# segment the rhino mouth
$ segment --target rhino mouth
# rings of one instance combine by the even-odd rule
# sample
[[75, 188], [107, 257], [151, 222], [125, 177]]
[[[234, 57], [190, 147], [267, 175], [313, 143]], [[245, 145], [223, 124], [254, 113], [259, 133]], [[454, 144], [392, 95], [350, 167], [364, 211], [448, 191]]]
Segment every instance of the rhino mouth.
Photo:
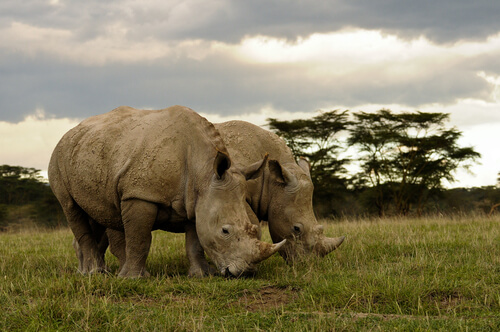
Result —
[[221, 274], [225, 277], [229, 279], [236, 278], [240, 277], [243, 273], [242, 272], [238, 274], [234, 274], [230, 271], [229, 267], [227, 267], [221, 271]]
[[256, 272], [256, 271], [255, 267], [251, 266], [247, 266], [247, 268], [245, 269], [239, 269], [234, 266], [228, 266], [222, 269], [221, 270], [221, 275], [225, 277], [230, 279], [231, 278], [251, 277], [255, 276]]

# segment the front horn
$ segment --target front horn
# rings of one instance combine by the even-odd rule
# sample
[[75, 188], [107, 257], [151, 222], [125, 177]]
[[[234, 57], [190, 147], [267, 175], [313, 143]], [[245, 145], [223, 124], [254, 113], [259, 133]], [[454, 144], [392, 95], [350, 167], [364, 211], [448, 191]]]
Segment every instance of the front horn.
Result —
[[281, 241], [281, 242], [273, 244], [261, 241], [258, 242], [260, 242], [259, 249], [259, 254], [258, 256], [253, 263], [258, 263], [268, 258], [278, 251], [286, 242], [286, 239], [285, 239]]
[[345, 236], [341, 236], [336, 238], [322, 237], [320, 241], [318, 242], [314, 248], [315, 253], [321, 256], [325, 256], [337, 248], [344, 242], [345, 238]]

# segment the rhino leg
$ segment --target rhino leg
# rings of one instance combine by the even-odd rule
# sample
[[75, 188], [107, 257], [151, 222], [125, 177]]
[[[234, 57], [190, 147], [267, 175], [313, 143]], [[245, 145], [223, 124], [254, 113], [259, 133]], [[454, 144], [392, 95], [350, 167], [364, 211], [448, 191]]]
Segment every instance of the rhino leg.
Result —
[[125, 236], [126, 246], [125, 250], [126, 256], [125, 262], [118, 276], [134, 278], [141, 277], [146, 277], [150, 275], [145, 268], [146, 261], [149, 251], [152, 237], [151, 233], [157, 214], [157, 208], [155, 204], [139, 200], [128, 200], [122, 202], [121, 206], [122, 210], [122, 217]]
[[189, 267], [188, 276], [193, 277], [200, 277], [208, 275], [212, 275], [216, 274], [216, 269], [210, 266], [205, 257], [204, 249], [202, 247], [199, 241], [195, 226], [193, 223], [188, 223], [185, 228], [186, 252], [190, 265]]
[[126, 249], [125, 232], [107, 228], [106, 233], [108, 238], [110, 250], [113, 255], [118, 258], [119, 264], [119, 268], [118, 273], [120, 272], [125, 264], [126, 258]]
[[[89, 218], [90, 225], [96, 241], [97, 247], [97, 251], [100, 258], [104, 262], [105, 253], [109, 244], [108, 238], [105, 231], [105, 228], [98, 224], [93, 219]], [[79, 261], [79, 271], [83, 271], [84, 261], [83, 253], [81, 248], [78, 243], [75, 237], [72, 244], [76, 254]], [[107, 266], [104, 266], [104, 271], [108, 272], [109, 270]]]
[[[103, 261], [105, 261], [105, 254], [108, 247], [109, 246], [109, 242], [108, 237], [106, 233], [106, 228], [102, 227], [98, 230], [94, 229], [94, 233], [96, 237], [97, 247], [99, 255], [101, 256]], [[97, 225], [97, 224], [94, 220], [93, 223]], [[108, 270], [107, 266], [106, 265], [106, 270]]]
[[100, 253], [96, 240], [96, 231], [100, 232], [103, 231], [103, 227], [97, 224], [93, 225], [89, 222], [90, 219], [86, 213], [73, 201], [71, 203], [65, 206], [64, 211], [69, 224], [75, 237], [73, 243], [79, 262], [79, 271], [83, 274], [89, 274], [97, 272], [105, 272], [106, 270], [103, 254]]
[[78, 271], [82, 271], [83, 269], [84, 258], [83, 257], [83, 253], [75, 237], [73, 240], [72, 245], [74, 249], [77, 256], [79, 262]]

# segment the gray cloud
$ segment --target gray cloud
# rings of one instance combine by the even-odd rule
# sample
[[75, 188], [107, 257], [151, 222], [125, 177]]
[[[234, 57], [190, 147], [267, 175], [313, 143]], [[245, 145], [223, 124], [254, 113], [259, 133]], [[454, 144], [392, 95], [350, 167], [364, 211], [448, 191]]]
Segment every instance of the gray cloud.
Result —
[[215, 24], [211, 24], [199, 32], [199, 36], [205, 38], [214, 37], [237, 42], [244, 34], [262, 34], [293, 39], [299, 36], [306, 36], [315, 32], [326, 32], [335, 31], [347, 27], [356, 27], [368, 29], [379, 29], [406, 38], [412, 38], [424, 36], [431, 40], [441, 43], [453, 42], [464, 39], [482, 39], [500, 30], [500, 4], [487, 0], [481, 0], [472, 2], [467, 0], [438, 1], [428, 0], [419, 1], [405, 0], [317, 1], [313, 3], [299, 0], [291, 1], [274, 1], [259, 0], [255, 1], [237, 1], [238, 6], [233, 6], [232, 16], [226, 17], [227, 31], [220, 33]]
[[310, 2], [298, 0], [278, 1], [259, 0], [249, 1], [244, 0], [204, 1], [197, 0], [156, 2], [143, 1], [139, 3], [122, 1], [105, 1], [65, 2], [61, 1], [61, 5], [51, 5], [46, 1], [28, 1], [20, 2], [10, 1], [0, 4], [0, 23], [7, 24], [13, 20], [44, 27], [70, 28], [79, 31], [80, 38], [84, 39], [99, 35], [106, 27], [118, 22], [133, 28], [129, 33], [131, 38], [143, 38], [148, 35], [167, 40], [191, 38], [197, 38], [230, 42], [239, 42], [244, 36], [260, 34], [294, 40], [299, 36], [305, 37], [316, 32], [331, 32], [347, 27], [357, 27], [367, 29], [379, 29], [407, 39], [422, 36], [439, 43], [449, 43], [465, 39], [483, 39], [500, 31], [500, 3], [490, 0], [419, 0], [362, 0], [358, 1], [342, 0], [331, 1], [325, 0]]
[[[174, 104], [183, 104], [202, 112], [219, 113], [225, 115], [257, 110], [265, 104], [291, 111], [308, 111], [332, 105], [389, 104], [397, 103], [416, 108], [422, 105], [434, 103], [452, 103], [461, 98], [473, 98], [488, 99], [493, 87], [477, 76], [479, 69], [495, 75], [500, 75], [499, 51], [469, 59], [465, 62], [445, 67], [429, 76], [409, 76], [402, 80], [388, 79], [380, 68], [369, 75], [362, 72], [320, 81], [305, 75], [300, 67], [293, 64], [261, 65], [239, 62], [233, 58], [212, 56], [198, 61], [181, 56], [177, 59], [165, 58], [134, 63], [83, 66], [45, 54], [19, 54], [0, 49], [0, 70], [2, 77], [0, 88], [0, 119], [13, 122], [19, 121], [39, 107], [58, 117], [85, 117], [104, 112], [123, 104], [138, 107], [162, 108]], [[171, 1], [163, 3], [108, 1], [65, 2], [52, 6], [46, 1], [28, 1], [22, 2], [1, 2], [0, 7], [0, 27], [8, 27], [11, 22], [19, 22], [39, 27], [76, 31], [76, 42], [88, 40], [122, 27], [128, 28], [126, 40], [140, 40], [153, 37], [166, 41], [198, 38], [238, 43], [244, 36], [259, 34], [293, 39], [316, 32], [330, 32], [346, 27], [379, 29], [408, 38], [424, 35], [435, 42], [448, 43], [464, 39], [482, 39], [500, 31], [500, 4], [489, 0], [467, 1], [404, 1], [400, 0], [324, 1], [307, 2], [303, 1]]]
[[108, 111], [120, 105], [139, 107], [163, 108], [175, 104], [186, 105], [200, 112], [215, 113], [227, 115], [259, 110], [261, 106], [270, 105], [276, 108], [292, 111], [310, 111], [334, 105], [358, 105], [367, 103], [386, 104], [398, 103], [413, 108], [432, 103], [452, 103], [460, 98], [476, 98], [487, 99], [492, 87], [476, 74], [476, 67], [481, 68], [483, 63], [480, 59], [466, 67], [460, 65], [423, 77], [411, 77], [395, 80], [383, 78], [383, 69], [365, 75], [356, 73], [342, 77], [340, 82], [333, 77], [329, 80], [318, 81], [313, 77], [305, 76], [301, 68], [291, 64], [272, 66], [253, 64], [244, 65], [231, 58], [213, 56], [200, 61], [183, 58], [176, 61], [159, 60], [146, 64], [108, 65], [104, 67], [82, 67], [78, 65], [55, 63], [48, 59], [9, 58], [8, 65], [0, 65], [3, 82], [9, 83], [0, 85], [0, 96], [9, 96], [0, 100], [1, 119], [16, 123], [39, 106], [57, 117], [74, 117], [82, 118]]

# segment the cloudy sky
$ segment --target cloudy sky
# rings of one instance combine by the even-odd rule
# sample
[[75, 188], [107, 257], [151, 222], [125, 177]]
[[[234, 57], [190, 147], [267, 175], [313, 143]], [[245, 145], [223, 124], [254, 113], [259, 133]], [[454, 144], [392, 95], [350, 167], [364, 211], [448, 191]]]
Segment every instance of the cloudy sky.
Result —
[[30, 0], [3, 0], [0, 4], [0, 164], [20, 165], [45, 170], [52, 150], [62, 135], [84, 118], [109, 111], [122, 104], [140, 108], [162, 108], [176, 104], [189, 106], [214, 122], [240, 118], [260, 125], [269, 117], [289, 119], [313, 116], [318, 110], [347, 109], [354, 111], [373, 111], [384, 108], [400, 111], [446, 112], [451, 114], [450, 124], [463, 132], [462, 146], [472, 146], [482, 154], [481, 163], [472, 169], [474, 175], [459, 171], [458, 180], [453, 186], [495, 185], [500, 163], [500, 2], [489, 0], [333, 0], [329, 1], [271, 0], [102, 1]]

